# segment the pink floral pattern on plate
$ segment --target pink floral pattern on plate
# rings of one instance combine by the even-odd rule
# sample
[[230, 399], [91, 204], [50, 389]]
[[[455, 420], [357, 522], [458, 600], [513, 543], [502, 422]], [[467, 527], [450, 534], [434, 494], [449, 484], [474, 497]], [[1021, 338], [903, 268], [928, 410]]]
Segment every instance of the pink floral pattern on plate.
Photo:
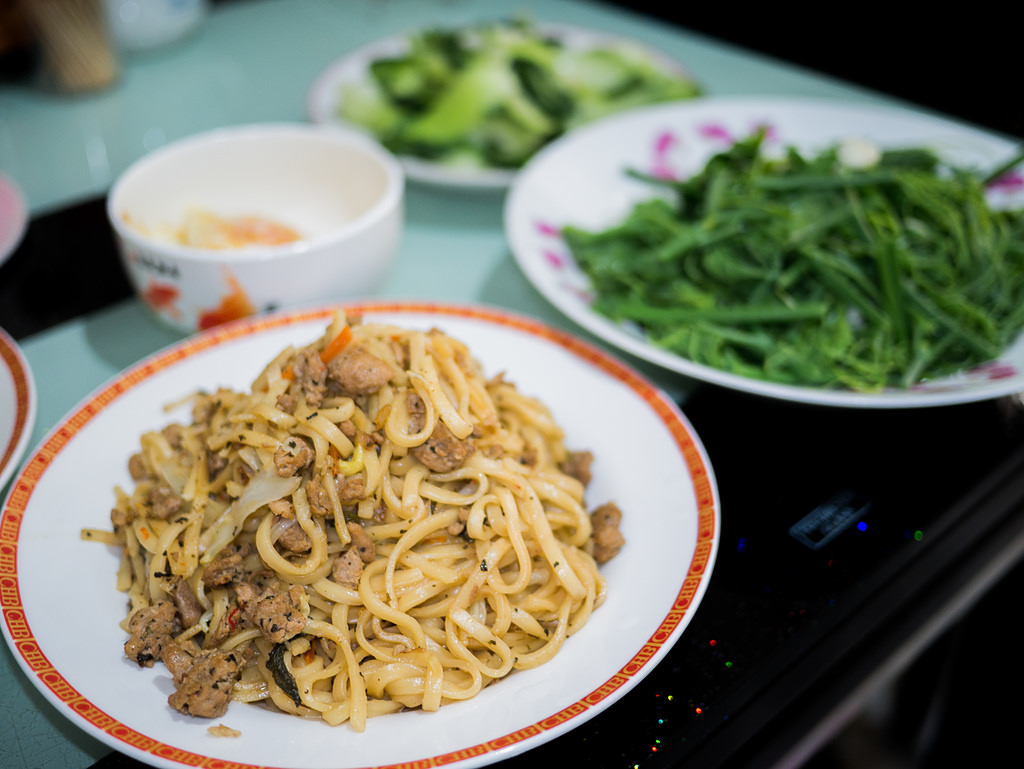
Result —
[[[545, 220], [538, 220], [533, 223], [544, 244], [541, 249], [542, 260], [560, 275], [560, 287], [590, 305], [594, 298], [592, 292], [588, 291], [572, 280], [568, 270], [574, 263], [563, 238], [562, 227]], [[666, 130], [656, 134], [651, 143], [651, 160], [648, 172], [652, 177], [669, 180], [677, 180], [684, 177], [676, 165], [674, 156], [685, 143], [676, 132]], [[724, 147], [730, 146], [739, 139], [722, 123], [706, 123], [697, 127], [696, 132], [699, 138]], [[777, 132], [774, 126], [766, 122], [754, 122], [750, 131], [765, 130], [767, 141], [777, 141]]]
[[1013, 169], [992, 181], [987, 187], [991, 190], [995, 190], [1008, 193], [1014, 193], [1024, 191], [1024, 173], [1019, 169]]

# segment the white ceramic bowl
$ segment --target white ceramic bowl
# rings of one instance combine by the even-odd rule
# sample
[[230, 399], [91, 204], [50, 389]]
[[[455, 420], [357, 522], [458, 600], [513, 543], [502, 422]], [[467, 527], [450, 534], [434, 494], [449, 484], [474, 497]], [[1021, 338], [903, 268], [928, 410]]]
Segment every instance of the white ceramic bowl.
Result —
[[[137, 293], [162, 321], [187, 334], [256, 312], [372, 295], [386, 280], [400, 244], [404, 215], [404, 174], [394, 157], [366, 135], [341, 128], [298, 124], [258, 124], [217, 129], [173, 142], [139, 159], [117, 179], [108, 197], [107, 213], [115, 233], [123, 264]], [[251, 245], [244, 248], [212, 248], [184, 245], [169, 233], [183, 226], [189, 211], [197, 210], [225, 219], [254, 216], [288, 226], [301, 235], [301, 240], [279, 245]]]

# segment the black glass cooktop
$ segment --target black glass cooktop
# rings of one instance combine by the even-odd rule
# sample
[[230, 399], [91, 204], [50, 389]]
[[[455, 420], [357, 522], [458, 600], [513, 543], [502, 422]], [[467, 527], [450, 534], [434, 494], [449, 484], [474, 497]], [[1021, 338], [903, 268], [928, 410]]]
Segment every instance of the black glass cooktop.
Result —
[[705, 444], [718, 481], [722, 515], [720, 549], [707, 593], [681, 639], [653, 673], [615, 706], [562, 739], [509, 763], [522, 766], [572, 758], [577, 765], [598, 767], [759, 766], [775, 760], [921, 628], [941, 613], [969, 575], [983, 569], [1011, 532], [1023, 528], [1018, 504], [1024, 496], [1024, 431], [1013, 400], [912, 411], [841, 410], [785, 404], [708, 388], [697, 393], [683, 408]]

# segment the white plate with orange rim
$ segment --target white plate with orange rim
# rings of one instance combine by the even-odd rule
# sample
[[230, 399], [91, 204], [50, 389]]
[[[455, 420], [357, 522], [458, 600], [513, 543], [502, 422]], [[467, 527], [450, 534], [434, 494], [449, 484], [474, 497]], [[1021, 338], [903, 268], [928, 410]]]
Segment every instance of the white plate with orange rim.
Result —
[[[617, 323], [593, 310], [590, 282], [576, 264], [560, 233], [566, 225], [599, 231], [619, 223], [636, 204], [657, 194], [651, 184], [627, 176], [627, 169], [683, 179], [702, 169], [711, 156], [763, 126], [770, 147], [793, 145], [805, 152], [816, 152], [844, 139], [866, 139], [884, 147], [930, 146], [946, 160], [964, 168], [992, 169], [1000, 166], [1016, 153], [1015, 143], [961, 123], [906, 109], [823, 99], [739, 97], [710, 97], [641, 108], [584, 126], [542, 150], [523, 169], [505, 200], [505, 229], [514, 257], [529, 281], [550, 302], [574, 322], [606, 342], [637, 357], [693, 379], [782, 400], [843, 407], [898, 408], [945, 405], [995, 398], [1024, 390], [1024, 334], [998, 359], [964, 374], [937, 379], [910, 389], [871, 393], [774, 383], [699, 364], [649, 342], [636, 325]], [[993, 205], [1024, 207], [1024, 169], [1017, 167], [992, 191]]]
[[[64, 716], [113, 748], [153, 766], [170, 767], [220, 761], [239, 767], [271, 766], [297, 769], [447, 765], [466, 768], [496, 762], [559, 736], [615, 703], [655, 667], [683, 632], [704, 595], [716, 558], [720, 527], [718, 493], [710, 463], [695, 432], [673, 402], [633, 370], [597, 348], [534, 320], [484, 307], [395, 302], [345, 305], [345, 310], [410, 328], [436, 327], [465, 342], [488, 376], [501, 372], [522, 391], [544, 400], [565, 432], [568, 447], [595, 452], [594, 476], [587, 499], [616, 501], [623, 510], [624, 549], [602, 568], [608, 584], [608, 599], [550, 662], [534, 670], [516, 672], [467, 701], [446, 705], [436, 712], [409, 711], [369, 719], [365, 733], [271, 712], [261, 707], [236, 703], [217, 721], [190, 719], [169, 708], [170, 677], [162, 667], [139, 668], [123, 654], [125, 598], [113, 585], [119, 558], [113, 548], [80, 539], [81, 527], [106, 527], [115, 484], [129, 485], [126, 464], [142, 432], [187, 416], [163, 408], [199, 387], [247, 388], [265, 363], [288, 344], [303, 345], [320, 338], [336, 307], [244, 319], [195, 336], [144, 360], [86, 397], [45, 439], [16, 482], [19, 493], [8, 498], [0, 531], [0, 546], [17, 552], [16, 570], [1, 595], [5, 638], [30, 681]], [[238, 739], [214, 738], [206, 729], [217, 722], [242, 732]], [[75, 585], [75, 600], [54, 605], [56, 588]], [[644, 451], [623, 451], [623, 446], [642, 446]], [[89, 626], [88, 634], [67, 631]]]
[[30, 366], [14, 339], [4, 330], [0, 328], [0, 489], [4, 488], [14, 473], [26, 449], [35, 422], [36, 410], [36, 389]]
[[[345, 85], [366, 80], [370, 64], [377, 59], [400, 56], [408, 51], [409, 35], [382, 38], [355, 49], [326, 66], [313, 81], [306, 95], [306, 114], [313, 123], [336, 124], [367, 130], [339, 116]], [[518, 173], [517, 169], [478, 167], [462, 167], [442, 164], [408, 155], [399, 155], [398, 159], [409, 179], [426, 184], [453, 188], [503, 190], [510, 185]], [[541, 23], [537, 25], [538, 31], [556, 38], [566, 46], [580, 49], [627, 44], [640, 50], [663, 70], [693, 81], [693, 75], [677, 60], [659, 51], [618, 35], [564, 24]]]

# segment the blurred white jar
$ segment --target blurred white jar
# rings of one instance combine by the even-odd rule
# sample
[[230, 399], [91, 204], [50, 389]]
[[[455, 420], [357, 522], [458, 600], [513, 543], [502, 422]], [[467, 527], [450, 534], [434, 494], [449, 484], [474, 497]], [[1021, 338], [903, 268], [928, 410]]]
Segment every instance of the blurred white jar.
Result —
[[104, 0], [110, 32], [117, 47], [128, 52], [156, 48], [180, 39], [196, 28], [206, 16], [208, 8], [208, 0]]

